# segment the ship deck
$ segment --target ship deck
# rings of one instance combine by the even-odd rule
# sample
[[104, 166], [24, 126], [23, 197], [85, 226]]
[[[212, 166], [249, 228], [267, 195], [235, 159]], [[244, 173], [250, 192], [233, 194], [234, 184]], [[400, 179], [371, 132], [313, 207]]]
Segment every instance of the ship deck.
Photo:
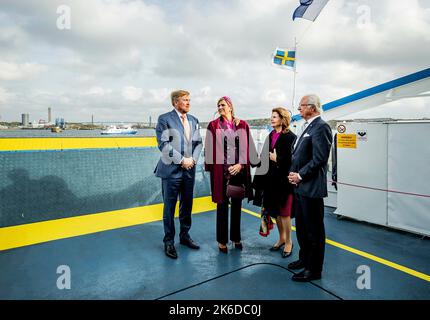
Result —
[[[152, 173], [160, 155], [154, 138], [10, 138], [0, 139], [0, 294], [0, 299], [11, 300], [68, 300], [109, 299], [158, 300], [279, 300], [430, 300], [430, 239], [413, 234], [344, 218], [338, 218], [330, 207], [326, 207], [325, 219], [327, 243], [322, 279], [306, 283], [296, 283], [291, 280], [294, 271], [288, 269], [288, 264], [297, 259], [299, 246], [293, 229], [294, 250], [292, 256], [283, 260], [279, 252], [270, 252], [269, 248], [277, 241], [277, 231], [273, 230], [267, 238], [259, 236], [259, 208], [244, 202], [241, 227], [244, 250], [240, 251], [230, 247], [228, 254], [219, 253], [215, 237], [216, 207], [211, 200], [208, 174], [204, 172], [202, 162], [197, 166], [191, 235], [201, 246], [200, 250], [193, 250], [177, 244], [179, 258], [175, 261], [165, 256], [163, 244], [162, 203], [160, 180]], [[70, 281], [70, 289], [61, 287], [68, 274]]]
[[[0, 256], [0, 299], [117, 299], [158, 300], [318, 300], [389, 300], [426, 300], [430, 299], [430, 241], [419, 236], [338, 217], [333, 212], [332, 208], [326, 207], [325, 219], [327, 240], [323, 275], [322, 279], [306, 283], [297, 283], [290, 280], [294, 272], [286, 266], [298, 257], [298, 245], [293, 231], [293, 239], [295, 246], [291, 257], [283, 259], [279, 252], [269, 252], [269, 247], [276, 242], [277, 231], [273, 230], [266, 239], [258, 234], [259, 224], [258, 208], [245, 203], [242, 214], [242, 234], [244, 249], [240, 251], [229, 246], [228, 254], [219, 253], [215, 239], [215, 210], [210, 210], [194, 214], [191, 235], [201, 246], [200, 250], [192, 250], [177, 243], [179, 259], [175, 260], [170, 259], [164, 255], [162, 239], [163, 233], [162, 220], [154, 221], [131, 226], [65, 238], [1, 251]], [[71, 289], [59, 290], [56, 284], [58, 279], [57, 268], [62, 265], [70, 267]], [[370, 273], [370, 288], [360, 289], [357, 283], [361, 275], [360, 266], [367, 266]]]

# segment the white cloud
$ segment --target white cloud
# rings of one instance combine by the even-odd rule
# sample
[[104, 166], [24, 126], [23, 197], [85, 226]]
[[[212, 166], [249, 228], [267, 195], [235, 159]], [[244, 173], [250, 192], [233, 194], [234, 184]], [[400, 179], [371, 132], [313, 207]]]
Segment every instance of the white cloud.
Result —
[[[21, 54], [24, 47], [25, 48], [29, 40], [25, 32], [20, 28], [16, 26], [12, 25], [0, 25], [0, 49], [2, 53], [3, 59], [8, 58], [6, 59], [11, 59], [16, 55], [18, 50]], [[6, 16], [0, 12], [0, 21], [5, 21]]]
[[161, 88], [159, 89], [149, 89], [148, 92], [148, 99], [153, 102], [158, 103], [162, 103], [168, 101], [170, 97], [170, 92], [172, 91], [167, 88]]
[[103, 96], [107, 94], [112, 92], [112, 90], [108, 89], [107, 90], [99, 86], [95, 86], [93, 87], [92, 87], [87, 91], [83, 94], [95, 96]]
[[134, 87], [132, 86], [127, 86], [122, 89], [122, 95], [126, 100], [135, 101], [140, 100], [143, 94], [143, 89]]
[[270, 89], [266, 91], [264, 95], [263, 100], [269, 104], [277, 104], [281, 103], [287, 99], [285, 98], [287, 98], [285, 93], [284, 90], [278, 89]]
[[46, 66], [36, 63], [20, 63], [20, 64], [3, 61], [0, 61], [0, 80], [26, 80], [36, 76], [46, 69]]
[[9, 92], [4, 88], [0, 87], [0, 104], [5, 104], [10, 100], [16, 96], [13, 93]]
[[200, 94], [204, 96], [208, 96], [211, 92], [211, 88], [210, 86], [206, 86], [200, 89]]

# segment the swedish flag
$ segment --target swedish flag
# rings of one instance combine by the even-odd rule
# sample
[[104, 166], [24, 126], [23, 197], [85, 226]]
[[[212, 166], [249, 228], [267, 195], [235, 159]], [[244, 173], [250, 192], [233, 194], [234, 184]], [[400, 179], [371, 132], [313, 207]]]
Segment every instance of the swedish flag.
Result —
[[273, 58], [273, 64], [284, 67], [294, 69], [295, 65], [295, 51], [291, 51], [277, 48], [274, 53]]

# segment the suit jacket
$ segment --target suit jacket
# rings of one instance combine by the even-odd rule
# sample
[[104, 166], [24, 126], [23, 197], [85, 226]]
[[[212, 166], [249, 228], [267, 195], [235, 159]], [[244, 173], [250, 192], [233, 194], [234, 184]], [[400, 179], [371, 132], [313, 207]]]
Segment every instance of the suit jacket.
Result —
[[292, 151], [292, 163], [290, 171], [299, 173], [302, 179], [295, 191], [298, 194], [313, 198], [322, 198], [327, 196], [327, 165], [333, 138], [330, 126], [319, 117], [310, 123], [299, 139], [295, 149]]
[[184, 128], [182, 122], [175, 109], [172, 111], [159, 116], [156, 128], [156, 132], [158, 147], [162, 153], [154, 172], [157, 177], [164, 178], [180, 178], [184, 172], [192, 175], [193, 179], [195, 176], [195, 170], [196, 166], [189, 170], [183, 169], [180, 164], [182, 157], [192, 157], [197, 164], [202, 147], [202, 139], [199, 130], [199, 122], [197, 118], [191, 115], [187, 114], [187, 118], [190, 125], [191, 138], [188, 142], [184, 135]]

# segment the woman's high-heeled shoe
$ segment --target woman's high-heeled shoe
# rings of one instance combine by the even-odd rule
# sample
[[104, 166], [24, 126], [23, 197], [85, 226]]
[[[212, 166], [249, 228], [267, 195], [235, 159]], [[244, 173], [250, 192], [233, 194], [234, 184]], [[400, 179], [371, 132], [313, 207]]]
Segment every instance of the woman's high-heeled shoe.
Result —
[[279, 246], [274, 245], [268, 250], [272, 251], [276, 251], [280, 250], [281, 247], [285, 245], [285, 242], [278, 245]]
[[293, 249], [293, 244], [292, 242], [291, 248], [292, 249], [288, 252], [283, 251], [282, 254], [282, 258], [286, 258], [290, 256], [291, 256]]
[[228, 253], [228, 247], [227, 246], [223, 247], [222, 247], [218, 245], [219, 251], [226, 254]]

